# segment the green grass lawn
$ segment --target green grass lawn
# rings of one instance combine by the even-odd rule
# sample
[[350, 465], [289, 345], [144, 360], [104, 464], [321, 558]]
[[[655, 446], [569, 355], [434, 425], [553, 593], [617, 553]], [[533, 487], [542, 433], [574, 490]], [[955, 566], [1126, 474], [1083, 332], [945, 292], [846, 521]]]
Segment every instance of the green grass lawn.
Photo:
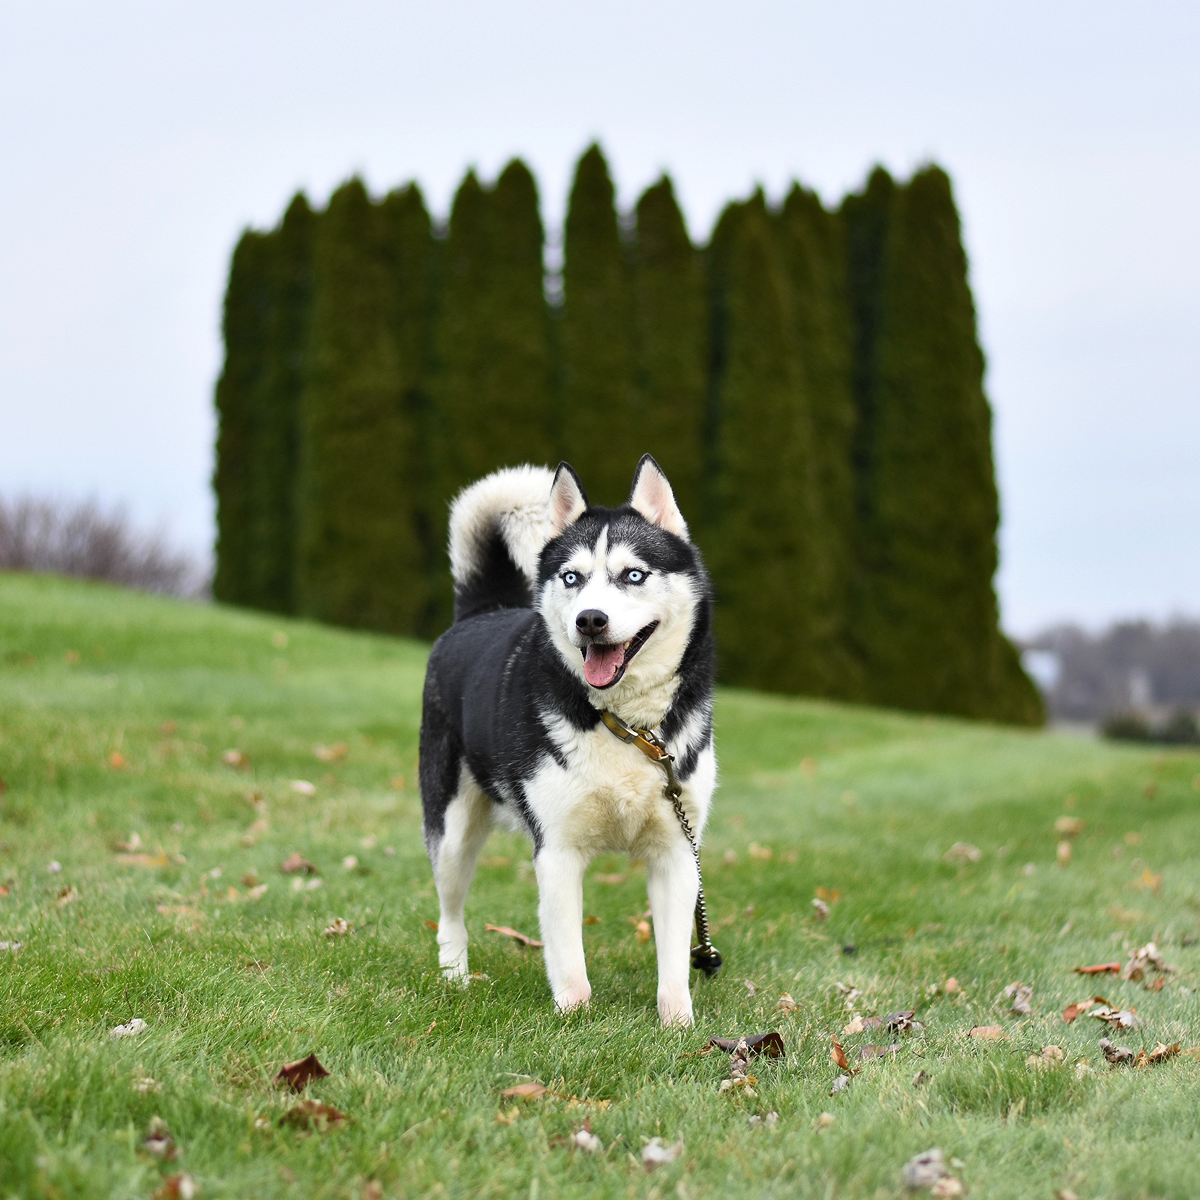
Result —
[[[526, 843], [503, 835], [488, 844], [467, 909], [475, 983], [462, 992], [436, 974], [436, 899], [420, 838], [415, 772], [423, 646], [207, 606], [182, 604], [79, 583], [0, 575], [0, 940], [21, 946], [0, 952], [0, 1195], [150, 1197], [168, 1176], [187, 1171], [205, 1196], [867, 1197], [901, 1195], [904, 1161], [937, 1145], [974, 1197], [1193, 1197], [1200, 1193], [1200, 1061], [1185, 1054], [1150, 1069], [1108, 1068], [1097, 1043], [1106, 1034], [1131, 1047], [1200, 1042], [1200, 755], [727, 691], [716, 710], [722, 778], [704, 848], [706, 889], [725, 968], [715, 981], [695, 981], [696, 1028], [663, 1031], [656, 1022], [654, 948], [635, 929], [646, 910], [643, 872], [618, 856], [595, 863], [585, 888], [592, 1008], [563, 1018], [553, 1012], [538, 953], [485, 930], [487, 921], [536, 934], [536, 892]], [[306, 1091], [349, 1117], [324, 1133], [279, 1123], [298, 1098], [271, 1083], [280, 1065], [314, 1051], [331, 1073]], [[729, 1058], [698, 1054], [708, 1037], [780, 1031], [787, 1058], [752, 1063], [753, 1091], [719, 1091]], [[925, 1028], [894, 1039], [879, 1029], [840, 1037], [859, 1074], [835, 1097], [830, 1044], [852, 1018], [840, 985], [857, 988], [861, 1016], [913, 1008]], [[1079, 978], [1073, 966], [1119, 960], [1152, 938], [1174, 969], [1159, 992], [1110, 976]], [[1118, 1035], [1088, 1016], [1064, 1024], [1063, 1006], [1096, 994], [1141, 1013], [1146, 1028]], [[181, 1152], [164, 1164], [141, 1147], [153, 1116], [164, 1120]], [[685, 1144], [679, 1160], [648, 1174], [639, 1155], [651, 1137]], [[996, 997], [1014, 981], [1033, 986], [1031, 1015], [1012, 1015]], [[1081, 819], [1069, 866], [1056, 864], [1056, 818]], [[1035, 1071], [1025, 1060], [1051, 1043], [1066, 1052], [1062, 1067]], [[529, 1079], [558, 1093], [516, 1102], [500, 1092]], [[278, 867], [294, 851], [318, 866], [319, 877], [287, 876]], [[570, 1140], [586, 1118], [604, 1150], [587, 1154]], [[149, 1024], [142, 1035], [114, 1041], [109, 1030], [137, 1016]], [[859, 1047], [896, 1040], [896, 1055], [858, 1062]], [[943, 861], [958, 841], [979, 847], [979, 861]], [[833, 901], [823, 922], [810, 904], [819, 887]], [[968, 1036], [974, 1025], [1003, 1026], [991, 1042]], [[140, 862], [113, 849], [138, 834]], [[353, 928], [345, 937], [322, 936], [338, 916]], [[339, 743], [347, 753], [324, 762], [314, 750]], [[774, 1127], [749, 1122], [773, 1110]]]

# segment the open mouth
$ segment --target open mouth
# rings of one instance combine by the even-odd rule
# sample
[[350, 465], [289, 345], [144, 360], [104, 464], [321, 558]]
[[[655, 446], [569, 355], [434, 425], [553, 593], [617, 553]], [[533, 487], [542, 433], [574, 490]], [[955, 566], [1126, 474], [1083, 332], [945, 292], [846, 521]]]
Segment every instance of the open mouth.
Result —
[[592, 643], [581, 649], [584, 660], [584, 675], [590, 685], [599, 689], [606, 689], [617, 683], [623, 675], [628, 664], [646, 642], [657, 627], [658, 622], [654, 621], [642, 628], [633, 638], [621, 643]]

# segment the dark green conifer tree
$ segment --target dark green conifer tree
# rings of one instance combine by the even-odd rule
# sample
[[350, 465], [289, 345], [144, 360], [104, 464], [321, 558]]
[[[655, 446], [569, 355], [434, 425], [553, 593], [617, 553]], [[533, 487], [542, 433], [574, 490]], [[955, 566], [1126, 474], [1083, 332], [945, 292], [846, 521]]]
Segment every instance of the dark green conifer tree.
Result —
[[713, 322], [711, 366], [717, 424], [717, 519], [707, 549], [716, 589], [716, 622], [722, 678], [729, 682], [784, 692], [819, 693], [824, 683], [817, 601], [823, 590], [818, 483], [813, 454], [813, 429], [798, 354], [789, 285], [761, 192], [748, 202], [729, 206], [718, 223], [709, 251]]
[[262, 404], [271, 362], [272, 288], [274, 237], [248, 229], [239, 241], [232, 258], [223, 312], [225, 363], [216, 388], [218, 427], [214, 489], [216, 494], [218, 530], [213, 594], [217, 600], [235, 604], [255, 604], [255, 550], [254, 519]]
[[998, 507], [991, 456], [990, 411], [982, 386], [983, 366], [957, 213], [947, 176], [929, 167], [899, 190], [877, 171], [864, 196], [847, 206], [852, 291], [855, 301], [859, 414], [860, 584], [855, 630], [863, 653], [868, 699], [888, 705], [1036, 723], [1041, 719], [1036, 693], [1000, 634], [994, 585]]
[[851, 643], [849, 618], [854, 579], [855, 489], [853, 462], [855, 423], [852, 371], [851, 325], [842, 226], [835, 215], [826, 210], [817, 195], [796, 185], [792, 188], [776, 218], [777, 237], [790, 284], [797, 354], [811, 418], [812, 449], [819, 501], [819, 527], [815, 532], [823, 568], [816, 577], [813, 620], [818, 649], [815, 667], [820, 695], [849, 699], [859, 695], [862, 674]]
[[357, 178], [336, 190], [318, 227], [314, 247], [314, 283], [309, 370], [302, 405], [300, 459], [300, 526], [298, 556], [298, 600], [301, 613], [335, 623], [401, 633], [413, 633], [426, 602], [425, 564], [417, 526], [418, 428], [409, 406], [410, 394], [420, 376], [421, 364], [404, 360], [398, 331], [400, 303], [391, 223], [371, 200]]
[[304, 384], [312, 285], [313, 237], [317, 218], [301, 192], [292, 200], [278, 229], [272, 234], [273, 244], [271, 291], [273, 297], [268, 370], [261, 396], [260, 417], [252, 483], [253, 503], [249, 528], [254, 548], [251, 572], [253, 587], [248, 603], [263, 609], [285, 613], [295, 612], [296, 510], [297, 456], [301, 396]]
[[651, 452], [668, 475], [679, 504], [695, 535], [699, 535], [704, 513], [701, 502], [705, 454], [707, 319], [704, 273], [700, 256], [691, 242], [669, 178], [665, 176], [641, 195], [636, 208], [636, 240], [632, 248], [635, 330], [637, 430], [644, 451]]
[[461, 487], [500, 467], [529, 462], [548, 463], [553, 453], [550, 434], [552, 369], [543, 283], [543, 234], [534, 179], [522, 161], [512, 161], [490, 191], [482, 187], [473, 172], [468, 173], [455, 196], [445, 250], [445, 270], [438, 324], [439, 376], [436, 389], [445, 495], [449, 498]]
[[593, 143], [577, 163], [565, 225], [563, 282], [564, 302], [559, 325], [562, 394], [560, 416], [561, 454], [576, 468], [593, 503], [616, 505], [627, 499], [636, 462], [647, 448], [641, 431], [634, 363], [634, 307], [628, 267], [614, 202], [614, 190], [602, 151]]
[[396, 341], [401, 372], [402, 407], [410, 426], [409, 435], [417, 449], [415, 460], [411, 462], [404, 485], [415, 539], [421, 553], [424, 599], [413, 596], [414, 625], [412, 631], [423, 637], [436, 637], [448, 625], [452, 600], [446, 555], [444, 517], [449, 499], [442, 493], [436, 460], [437, 430], [440, 418], [433, 401], [432, 384], [436, 369], [434, 338], [441, 264], [441, 243], [432, 236], [431, 220], [419, 188], [413, 183], [389, 193], [380, 206], [383, 240], [383, 259], [392, 283], [388, 320]]

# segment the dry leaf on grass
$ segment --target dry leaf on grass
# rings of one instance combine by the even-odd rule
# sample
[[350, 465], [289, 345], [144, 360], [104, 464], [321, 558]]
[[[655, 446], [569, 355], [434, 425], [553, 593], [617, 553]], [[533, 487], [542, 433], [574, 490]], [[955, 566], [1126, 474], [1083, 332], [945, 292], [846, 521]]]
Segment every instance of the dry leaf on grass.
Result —
[[160, 1187], [153, 1194], [154, 1200], [194, 1200], [199, 1194], [199, 1186], [191, 1175], [184, 1172], [164, 1178]]
[[262, 898], [268, 890], [269, 885], [264, 883], [249, 888], [244, 899], [248, 901], [256, 901]]
[[1074, 1022], [1078, 1016], [1094, 1006], [1095, 1001], [1087, 1001], [1077, 1002], [1067, 1006], [1062, 1013], [1062, 1020], [1069, 1024]]
[[785, 1057], [785, 1047], [781, 1035], [774, 1031], [733, 1039], [712, 1037], [707, 1046], [716, 1048], [733, 1055], [740, 1046], [744, 1044], [750, 1058], [757, 1057], [776, 1058]]
[[323, 1132], [346, 1121], [347, 1116], [334, 1107], [315, 1100], [305, 1100], [288, 1111], [280, 1119], [280, 1124], [301, 1128], [314, 1128], [319, 1132]]
[[790, 1014], [799, 1008], [798, 1004], [788, 992], [781, 995], [777, 1004], [777, 1009], [786, 1014]]
[[320, 874], [319, 869], [297, 852], [292, 852], [280, 865], [279, 870], [285, 874], [295, 874], [316, 875]]
[[1109, 973], [1116, 974], [1121, 971], [1121, 964], [1117, 962], [1106, 963], [1087, 966], [1083, 966], [1074, 968], [1074, 973], [1082, 975], [1095, 975]]
[[939, 1148], [933, 1148], [915, 1156], [904, 1165], [903, 1176], [905, 1186], [911, 1190], [930, 1188], [940, 1180], [949, 1175], [949, 1169], [946, 1164], [943, 1151]]
[[58, 907], [65, 907], [75, 901], [78, 897], [79, 893], [74, 885], [67, 885], [60, 889], [56, 896], [55, 902]]
[[961, 993], [962, 989], [960, 985], [955, 977], [948, 978], [943, 986], [944, 993], [948, 995]]
[[887, 1045], [867, 1045], [859, 1048], [858, 1053], [859, 1059], [864, 1061], [876, 1058], [882, 1058], [889, 1055], [896, 1056], [902, 1047], [899, 1042]]
[[814, 915], [818, 921], [824, 921], [830, 916], [830, 907], [826, 902], [819, 898], [815, 898], [810, 902], [814, 911]]
[[601, 923], [601, 918], [594, 915], [589, 915], [585, 917], [583, 924], [586, 926], [592, 926]]
[[500, 1093], [504, 1097], [510, 1097], [529, 1100], [548, 1094], [555, 1095], [544, 1085], [534, 1081], [527, 1081], [505, 1089]]
[[109, 1034], [110, 1038], [117, 1040], [138, 1036], [148, 1029], [148, 1023], [138, 1017], [133, 1017], [129, 1022], [123, 1025], [119, 1025], [111, 1030]]
[[915, 1010], [903, 1010], [887, 1014], [883, 1021], [891, 1032], [902, 1033], [924, 1028], [920, 1022], [913, 1021]]
[[1146, 868], [1139, 879], [1128, 885], [1136, 890], [1152, 891], [1156, 895], [1160, 893], [1163, 876], [1161, 872], [1157, 874]]
[[114, 769], [123, 769], [127, 764], [127, 760], [120, 752], [114, 751], [108, 757], [109, 766]]
[[115, 855], [115, 860], [119, 865], [156, 869], [166, 867], [171, 864], [166, 852], [161, 851], [157, 854], [153, 855], [145, 853], [119, 853]]
[[1133, 1065], [1137, 1057], [1136, 1052], [1127, 1047], [1114, 1045], [1108, 1038], [1101, 1038], [1099, 1044], [1101, 1049], [1107, 1061], [1112, 1065]]
[[993, 1040], [1001, 1038], [1005, 1035], [1002, 1027], [998, 1025], [991, 1025], [989, 1026], [973, 1026], [969, 1032], [970, 1037], [980, 1040]]
[[774, 856], [774, 850], [769, 846], [761, 846], [755, 842], [751, 842], [748, 848], [749, 857], [753, 860], [758, 861], [770, 861]]
[[1056, 819], [1054, 827], [1056, 832], [1067, 837], [1076, 837], [1085, 830], [1085, 823], [1082, 818], [1063, 816]]
[[849, 1085], [851, 1081], [851, 1074], [841, 1074], [835, 1078], [830, 1090], [830, 1096], [834, 1096], [845, 1090]]
[[742, 980], [743, 985], [746, 989], [748, 996], [753, 997], [757, 995], [758, 989], [756, 984], [750, 979], [747, 978]]
[[842, 1070], [849, 1072], [850, 1067], [842, 1046], [836, 1038], [832, 1038], [832, 1044], [830, 1054], [830, 1058], [833, 1063]]
[[1056, 851], [1056, 859], [1059, 866], [1064, 868], [1070, 865], [1072, 858], [1072, 846], [1070, 840], [1062, 840], [1057, 844]]
[[980, 861], [982, 854], [978, 847], [966, 842], [957, 842], [944, 853], [943, 860], [948, 863], [956, 863], [961, 864]]
[[301, 1092], [312, 1080], [327, 1077], [331, 1074], [319, 1061], [314, 1052], [304, 1058], [284, 1065], [272, 1080], [278, 1085], [287, 1087], [296, 1092]]
[[1142, 1028], [1145, 1022], [1137, 1014], [1135, 1009], [1117, 1010], [1103, 1002], [1099, 1007], [1092, 1010], [1088, 1015], [1094, 1018], [1108, 1023], [1117, 1029], [1134, 1030]]
[[294, 793], [310, 796], [315, 795], [316, 789], [315, 785], [310, 781], [297, 779], [290, 781], [290, 788]]
[[1044, 1047], [1039, 1054], [1026, 1057], [1026, 1065], [1038, 1070], [1052, 1069], [1062, 1065], [1065, 1060], [1064, 1051], [1057, 1045], [1049, 1045]]
[[641, 1155], [642, 1163], [647, 1170], [651, 1171], [662, 1165], [673, 1163], [680, 1157], [684, 1149], [684, 1142], [682, 1136], [676, 1143], [668, 1145], [659, 1137], [653, 1137], [643, 1148]]
[[966, 1195], [966, 1188], [956, 1176], [948, 1175], [937, 1181], [930, 1189], [931, 1200], [957, 1200]]
[[179, 1149], [169, 1131], [165, 1122], [161, 1117], [156, 1115], [151, 1120], [149, 1124], [147, 1134], [141, 1144], [141, 1148], [150, 1155], [163, 1161], [173, 1161], [179, 1157]]
[[1159, 1042], [1154, 1050], [1145, 1055], [1144, 1064], [1140, 1061], [1138, 1065], [1157, 1065], [1181, 1053], [1181, 1042], [1176, 1042], [1170, 1045]]
[[1007, 986], [1004, 990], [1004, 996], [1011, 1001], [1010, 1011], [1017, 1015], [1030, 1015], [1032, 1011], [1031, 1001], [1033, 989], [1032, 985], [1025, 985], [1018, 983], [1014, 983]]
[[584, 1151], [593, 1154], [602, 1152], [603, 1146], [601, 1141], [590, 1129], [590, 1123], [585, 1121], [584, 1126], [573, 1134], [572, 1140], [575, 1146]]
[[1124, 979], [1133, 982], [1141, 981], [1149, 968], [1164, 973], [1171, 973], [1174, 969], [1165, 963], [1154, 942], [1149, 942], [1135, 950], [1131, 956], [1122, 973]]
[[248, 767], [250, 763], [249, 757], [239, 749], [231, 748], [223, 752], [221, 758], [226, 765], [236, 769], [240, 769]]
[[320, 761], [326, 763], [335, 763], [344, 760], [348, 753], [348, 747], [346, 743], [340, 741], [328, 746], [319, 744], [314, 747], [314, 756]]
[[541, 948], [543, 943], [508, 926], [499, 926], [488, 923], [484, 926], [487, 931], [497, 933], [510, 938], [528, 947], [535, 948]]
[[344, 936], [350, 933], [352, 929], [351, 925], [343, 918], [334, 918], [324, 929], [322, 936], [326, 938], [334, 938]]
[[131, 833], [128, 841], [114, 843], [112, 849], [117, 852], [128, 853], [133, 853], [143, 849], [143, 843], [139, 835], [136, 831]]
[[639, 942], [645, 942], [649, 941], [652, 935], [652, 929], [650, 923], [644, 919], [636, 920], [635, 935]]

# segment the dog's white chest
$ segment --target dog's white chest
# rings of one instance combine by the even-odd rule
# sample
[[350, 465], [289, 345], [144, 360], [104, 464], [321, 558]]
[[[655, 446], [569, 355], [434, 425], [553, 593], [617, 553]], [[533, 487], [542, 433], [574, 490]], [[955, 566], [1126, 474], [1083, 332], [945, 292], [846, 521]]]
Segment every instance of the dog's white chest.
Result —
[[590, 732], [557, 729], [554, 737], [568, 765], [548, 763], [539, 773], [526, 794], [545, 832], [558, 844], [570, 846], [587, 854], [627, 851], [636, 857], [678, 835], [678, 823], [672, 804], [665, 794], [665, 770], [600, 726]]

